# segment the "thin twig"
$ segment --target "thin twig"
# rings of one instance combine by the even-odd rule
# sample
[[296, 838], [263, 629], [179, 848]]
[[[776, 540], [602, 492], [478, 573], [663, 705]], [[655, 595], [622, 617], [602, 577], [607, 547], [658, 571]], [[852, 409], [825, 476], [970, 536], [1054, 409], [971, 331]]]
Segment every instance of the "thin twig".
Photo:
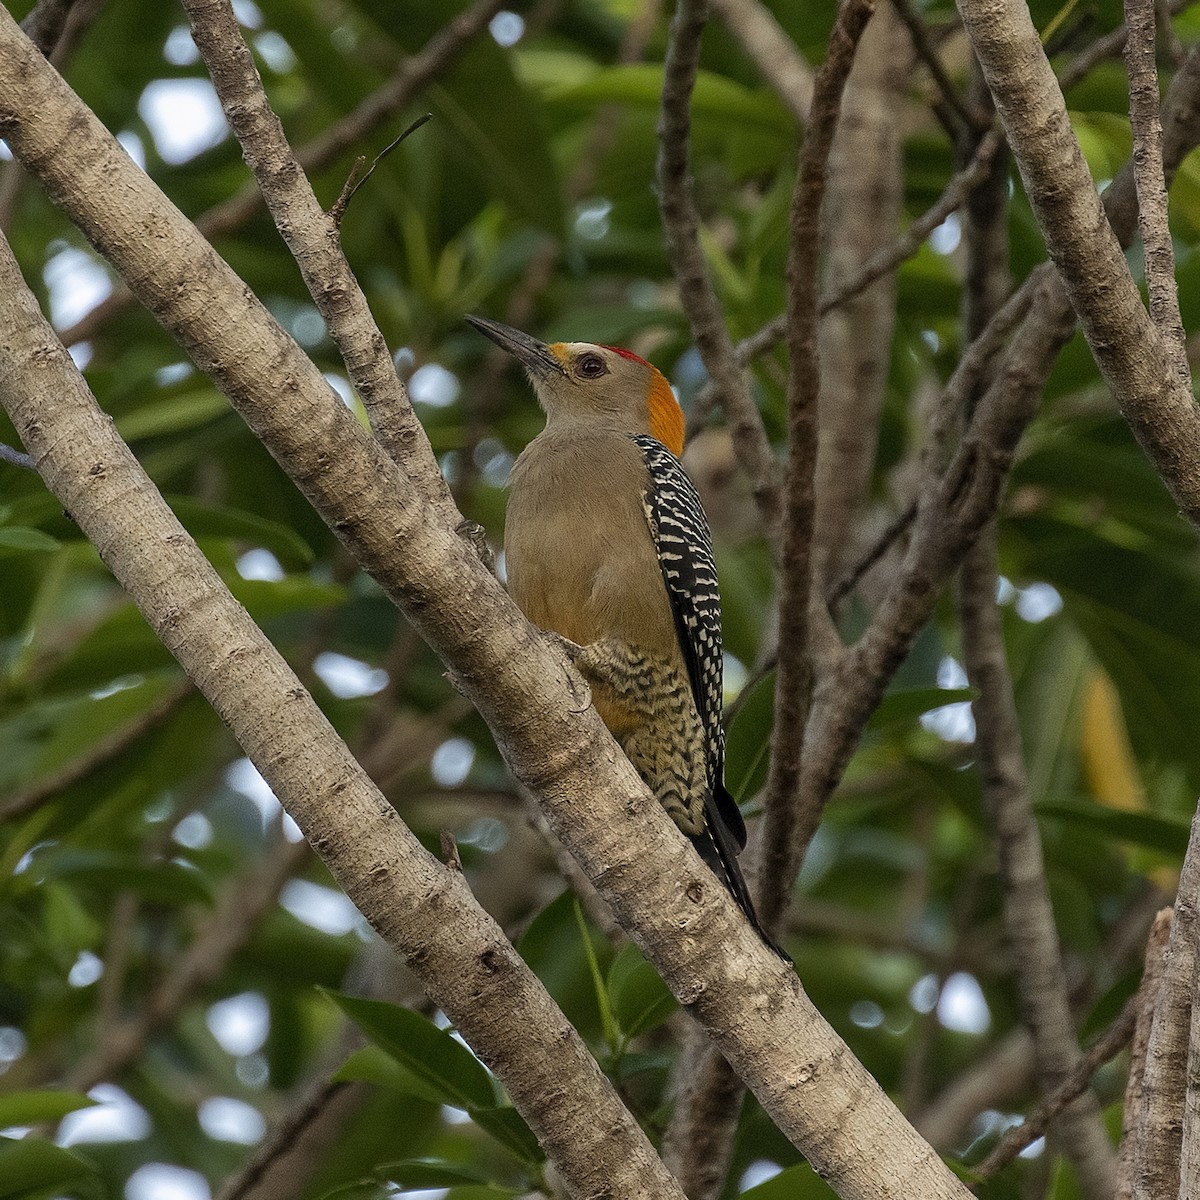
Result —
[[748, 388], [746, 378], [734, 355], [726, 324], [706, 265], [699, 239], [699, 222], [690, 179], [690, 101], [698, 69], [701, 38], [707, 19], [706, 0], [679, 0], [671, 26], [670, 42], [666, 58], [658, 129], [659, 141], [657, 177], [665, 240], [693, 338], [726, 416], [737, 455], [751, 480], [754, 498], [769, 532], [774, 535], [781, 509], [778, 465], [761, 417]]
[[374, 171], [380, 162], [394, 151], [406, 138], [433, 118], [433, 113], [427, 113], [412, 122], [372, 160], [369, 166], [363, 169], [367, 159], [361, 155], [355, 160], [355, 164], [329, 214], [336, 226], [340, 227], [350, 202], [357, 191]]
[[964, 99], [948, 75], [930, 38], [923, 19], [908, 0], [891, 0], [910, 35], [914, 49], [929, 71], [938, 89], [942, 101], [933, 103], [932, 107], [953, 139], [965, 133], [980, 133], [987, 129], [989, 122], [986, 117], [973, 110]]
[[986, 177], [1003, 142], [1003, 133], [998, 129], [991, 129], [981, 138], [970, 162], [953, 176], [935, 203], [912, 222], [894, 242], [865, 263], [856, 275], [842, 284], [836, 291], [821, 297], [819, 310], [822, 315], [844, 304], [882, 276], [916, 254], [932, 232], [945, 222], [947, 218], [961, 207], [970, 190]]
[[1045, 1133], [1053, 1119], [1088, 1089], [1093, 1076], [1128, 1044], [1133, 1034], [1140, 997], [1140, 992], [1129, 999], [1119, 1015], [1097, 1041], [1087, 1049], [1071, 1073], [1021, 1124], [1007, 1131], [990, 1153], [974, 1170], [973, 1190], [996, 1174]]
[[33, 457], [0, 442], [0, 461], [13, 466], [36, 471], [36, 466]]
[[[898, 236], [892, 244], [875, 255], [851, 278], [820, 298], [819, 313], [823, 316], [850, 301], [877, 280], [917, 254], [929, 235], [960, 207], [968, 191], [987, 174], [1003, 141], [1003, 133], [997, 129], [989, 132], [981, 139], [969, 164], [954, 175], [936, 201]], [[733, 350], [736, 361], [743, 366], [769, 351], [785, 337], [787, 322], [786, 313], [781, 313], [735, 344]], [[696, 433], [707, 422], [716, 403], [715, 389], [709, 382], [697, 393], [689, 426], [689, 435]]]

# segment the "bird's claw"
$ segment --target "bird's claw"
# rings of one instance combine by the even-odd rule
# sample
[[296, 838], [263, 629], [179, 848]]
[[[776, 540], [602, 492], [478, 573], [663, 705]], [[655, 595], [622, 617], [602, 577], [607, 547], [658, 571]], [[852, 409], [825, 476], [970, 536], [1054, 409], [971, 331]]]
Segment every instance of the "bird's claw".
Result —
[[464, 520], [456, 527], [456, 533], [472, 546], [480, 559], [491, 574], [496, 575], [496, 563], [495, 556], [487, 539], [486, 531], [482, 525], [472, 520]]
[[545, 637], [550, 643], [559, 647], [572, 663], [577, 663], [585, 652], [585, 648], [561, 635], [550, 631], [545, 631]]

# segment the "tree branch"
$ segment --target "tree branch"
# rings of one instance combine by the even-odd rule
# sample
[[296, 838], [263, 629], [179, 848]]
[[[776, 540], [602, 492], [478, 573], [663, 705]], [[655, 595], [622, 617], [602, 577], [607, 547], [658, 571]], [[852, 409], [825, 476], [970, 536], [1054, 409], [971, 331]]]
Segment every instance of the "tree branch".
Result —
[[1200, 523], [1200, 420], [1189, 387], [1180, 379], [1163, 336], [1150, 320], [1106, 216], [1072, 130], [1063, 99], [1023, 0], [959, 0], [959, 9], [1003, 121], [1031, 203], [1047, 245], [1099, 367], [1130, 426], [1179, 505], [1194, 523]]
[[665, 241], [693, 338], [726, 416], [737, 455], [751, 481], [754, 498], [768, 530], [774, 536], [781, 510], [779, 467], [744, 374], [736, 358], [699, 241], [699, 222], [690, 179], [690, 101], [698, 68], [701, 37], [707, 20], [707, 0], [679, 0], [671, 25], [670, 40], [666, 58], [658, 129], [659, 139], [657, 178]]
[[1156, 63], [1155, 13], [1153, 0], [1125, 0], [1126, 30], [1125, 59], [1129, 82], [1129, 109], [1134, 141], [1132, 157], [1136, 187], [1151, 319], [1162, 335], [1166, 351], [1181, 381], [1190, 388], [1190, 372], [1187, 361], [1176, 285], [1174, 255], [1168, 220], [1167, 197], [1163, 167], [1158, 75]]
[[242, 147], [244, 158], [255, 176], [276, 225], [297, 262], [314, 303], [325, 320], [382, 445], [414, 483], [441, 520], [457, 524], [461, 519], [431, 451], [366, 299], [341, 250], [336, 221], [321, 208], [286, 139], [280, 121], [270, 107], [254, 61], [242, 37], [230, 0], [184, 0], [194, 39], [208, 69], [226, 118]]
[[[422, 848], [370, 781], [282, 658], [232, 597], [91, 398], [85, 383], [37, 309], [5, 244], [0, 247], [0, 280], [7, 295], [18, 298], [0, 311], [0, 336], [7, 351], [0, 380], [0, 400], [39, 462], [39, 469], [163, 640], [224, 720], [361, 911], [422, 979], [427, 991], [497, 1073], [574, 1193], [581, 1197], [621, 1196], [639, 1200], [647, 1191], [682, 1200], [682, 1195], [576, 1034], [495, 924], [475, 903], [460, 872], [448, 872]], [[241, 938], [248, 914], [271, 902], [307, 844], [282, 845], [267, 872], [256, 872], [250, 888], [234, 887], [182, 964], [165, 981], [142, 1016], [72, 1072], [71, 1085], [88, 1087], [139, 1048], [217, 962], [230, 939]]]
[[[1007, 666], [999, 611], [996, 601], [997, 574], [994, 526], [988, 526], [968, 553], [962, 569], [959, 597], [965, 666], [970, 680], [980, 693], [972, 703], [985, 802], [994, 828], [999, 857], [1010, 958], [1021, 998], [1024, 1021], [1032, 1033], [1038, 1080], [1047, 1099], [1081, 1068], [1082, 1056], [1076, 1039], [1039, 836], [1029, 794], [1015, 702]], [[1094, 1097], [1080, 1087], [1058, 1117], [1063, 1147], [1075, 1167], [1085, 1195], [1097, 1198], [1111, 1196], [1115, 1170], [1114, 1156]]]
[[[959, 578], [958, 600], [964, 664], [978, 695], [972, 704], [983, 796], [997, 847], [1010, 962], [1021, 1001], [1023, 1019], [1033, 1037], [1037, 1075], [1043, 1095], [1049, 1095], [1080, 1066], [1081, 1054], [1072, 1020], [1067, 980], [1059, 945], [1040, 839], [1032, 808], [1018, 716], [1006, 654], [1001, 616], [996, 599], [999, 573], [996, 523], [991, 521], [965, 554]], [[964, 236], [967, 256], [964, 318], [968, 335], [979, 334], [1002, 305], [1010, 286], [1008, 233], [1008, 171], [1002, 166], [973, 189], [965, 209]], [[1094, 1097], [1089, 1093], [1064, 1106], [1057, 1122], [1061, 1143], [1077, 1174], [1085, 1194], [1098, 1200], [1111, 1193], [1115, 1159]], [[971, 86], [979, 106], [987, 106], [989, 99], [976, 67]], [[974, 407], [977, 389], [972, 389], [962, 410], [967, 417]]]
[[810, 120], [801, 152], [790, 223], [791, 240], [788, 264], [789, 450], [784, 501], [785, 507], [778, 557], [780, 628], [773, 731], [765, 796], [759, 895], [764, 926], [773, 932], [779, 926], [795, 873], [793, 831], [812, 681], [810, 606], [814, 601], [811, 553], [815, 510], [814, 477], [817, 455], [820, 372], [818, 345], [817, 279], [821, 206], [825, 191], [827, 166], [844, 90], [859, 41], [873, 11], [873, 0], [843, 0], [824, 63], [818, 72]]
[[[1180, 877], [1146, 1053], [1141, 1105], [1135, 1140], [1132, 1196], [1137, 1200], [1174, 1200], [1180, 1193], [1191, 1018], [1196, 967], [1197, 899], [1200, 895], [1200, 811], [1193, 818], [1188, 845]], [[1195, 1153], [1194, 1146], [1187, 1151], [1189, 1157]]]
[[1130, 1053], [1130, 1063], [1123, 1109], [1122, 1134], [1118, 1156], [1114, 1200], [1132, 1200], [1134, 1184], [1133, 1175], [1137, 1146], [1138, 1129], [1144, 1117], [1144, 1077], [1152, 1022], [1159, 993], [1173, 910], [1167, 907], [1156, 915], [1145, 949], [1142, 982], [1137, 994], [1138, 1003]]

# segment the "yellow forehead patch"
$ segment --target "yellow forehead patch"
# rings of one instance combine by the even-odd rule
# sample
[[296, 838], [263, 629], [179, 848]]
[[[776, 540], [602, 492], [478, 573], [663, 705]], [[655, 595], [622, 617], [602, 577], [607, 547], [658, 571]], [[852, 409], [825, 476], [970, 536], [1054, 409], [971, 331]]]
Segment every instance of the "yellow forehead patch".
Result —
[[568, 366], [569, 356], [569, 347], [567, 343], [561, 343], [548, 344], [548, 349], [564, 366]]

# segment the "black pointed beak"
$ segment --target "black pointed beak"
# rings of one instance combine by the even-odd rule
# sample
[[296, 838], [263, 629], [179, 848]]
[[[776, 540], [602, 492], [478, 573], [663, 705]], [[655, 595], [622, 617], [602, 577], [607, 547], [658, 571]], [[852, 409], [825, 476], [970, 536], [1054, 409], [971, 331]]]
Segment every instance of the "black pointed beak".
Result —
[[563, 365], [544, 343], [519, 330], [489, 319], [468, 315], [464, 320], [501, 348], [515, 357], [531, 374], [542, 376], [564, 373]]

